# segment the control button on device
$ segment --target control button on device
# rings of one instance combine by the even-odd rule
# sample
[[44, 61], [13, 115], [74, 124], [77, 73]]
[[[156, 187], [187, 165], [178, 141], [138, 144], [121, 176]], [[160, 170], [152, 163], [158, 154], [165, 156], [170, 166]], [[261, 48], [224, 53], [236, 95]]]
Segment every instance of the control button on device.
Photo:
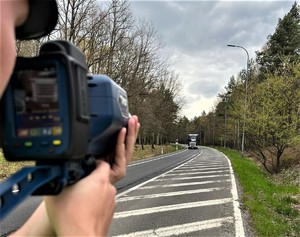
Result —
[[60, 146], [62, 143], [62, 141], [60, 140], [53, 140], [52, 144], [55, 146]]
[[24, 146], [28, 148], [33, 147], [33, 142], [31, 141], [25, 141], [24, 144]]

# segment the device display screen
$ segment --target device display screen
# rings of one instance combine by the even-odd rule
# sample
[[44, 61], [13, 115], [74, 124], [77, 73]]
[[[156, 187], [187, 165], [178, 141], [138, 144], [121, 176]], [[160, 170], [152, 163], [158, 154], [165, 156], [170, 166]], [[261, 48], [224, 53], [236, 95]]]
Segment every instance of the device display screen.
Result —
[[22, 70], [15, 72], [16, 84], [14, 91], [15, 128], [17, 138], [18, 137], [27, 137], [50, 136], [57, 136], [62, 135], [62, 120], [60, 116], [57, 73], [54, 66], [39, 68]]

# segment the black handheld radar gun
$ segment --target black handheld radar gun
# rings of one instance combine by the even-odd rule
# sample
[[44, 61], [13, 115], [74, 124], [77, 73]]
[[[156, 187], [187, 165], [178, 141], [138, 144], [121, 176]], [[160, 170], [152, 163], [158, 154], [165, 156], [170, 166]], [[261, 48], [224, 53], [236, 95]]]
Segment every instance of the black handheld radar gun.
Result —
[[87, 76], [87, 66], [83, 54], [74, 46], [70, 43], [65, 41], [53, 41], [43, 45], [40, 50], [40, 56], [32, 58], [26, 58], [18, 57], [13, 75], [1, 101], [1, 115], [0, 122], [1, 144], [6, 160], [13, 161], [33, 160], [48, 163], [67, 160], [81, 159], [87, 155], [104, 155], [112, 151], [116, 143], [116, 137], [121, 128], [127, 125], [129, 117], [127, 94], [123, 89], [107, 76], [103, 75]]
[[[123, 89], [107, 76], [103, 75], [97, 75], [87, 76], [88, 68], [83, 55], [77, 48], [67, 41], [50, 41], [41, 47], [39, 56], [31, 58], [18, 57], [12, 77], [0, 102], [0, 147], [2, 147], [5, 158], [9, 161], [24, 161], [31, 160], [36, 161], [36, 169], [29, 169], [14, 175], [1, 184], [0, 208], [1, 218], [6, 212], [7, 206], [11, 206], [21, 201], [12, 202], [17, 195], [11, 193], [13, 185], [18, 184], [20, 192], [19, 196], [25, 196], [31, 194], [43, 195], [59, 193], [64, 185], [72, 184], [92, 171], [95, 167], [95, 157], [106, 156], [114, 151], [118, 133], [122, 127], [126, 127], [129, 117], [127, 94]], [[94, 160], [86, 162], [87, 157]], [[114, 160], [108, 160], [112, 164]], [[26, 193], [20, 194], [26, 189]]]

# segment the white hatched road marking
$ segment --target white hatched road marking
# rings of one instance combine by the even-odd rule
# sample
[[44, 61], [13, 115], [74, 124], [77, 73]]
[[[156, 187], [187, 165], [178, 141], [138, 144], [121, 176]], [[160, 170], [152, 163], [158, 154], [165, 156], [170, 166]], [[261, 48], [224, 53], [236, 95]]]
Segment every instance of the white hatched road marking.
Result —
[[210, 161], [206, 162], [192, 163], [187, 164], [185, 167], [191, 167], [189, 168], [197, 167], [201, 167], [210, 165], [211, 166], [221, 166], [223, 165], [224, 167], [224, 163], [222, 162], [208, 162]]
[[126, 195], [126, 194], [138, 189], [139, 188], [157, 179], [161, 177], [163, 177], [169, 173], [187, 164], [192, 161], [203, 153], [203, 150], [200, 150], [202, 151], [198, 154], [192, 157], [195, 157], [191, 159], [185, 163], [182, 164], [166, 172], [161, 175], [157, 176], [142, 183], [127, 190], [117, 195], [116, 198], [118, 198], [124, 195]]
[[118, 202], [122, 202], [135, 200], [146, 199], [156, 198], [163, 197], [169, 197], [174, 196], [187, 195], [201, 193], [205, 193], [217, 191], [223, 190], [226, 188], [210, 188], [206, 189], [202, 189], [194, 190], [182, 191], [163, 193], [146, 195], [142, 195], [129, 197], [123, 197], [118, 199]]
[[[186, 234], [208, 229], [220, 227], [226, 223], [234, 223], [235, 227], [235, 237], [243, 237], [245, 236], [241, 214], [239, 207], [237, 189], [234, 174], [231, 165], [230, 160], [225, 156], [229, 165], [229, 169], [224, 169], [224, 163], [220, 162], [195, 162], [195, 166], [193, 163], [196, 158], [202, 155], [203, 150], [201, 150], [200, 154], [193, 155], [192, 159], [161, 175], [151, 179], [117, 195], [118, 202], [123, 202], [140, 199], [163, 197], [168, 197], [172, 196], [190, 194], [204, 192], [212, 192], [220, 190], [224, 190], [224, 188], [213, 188], [193, 190], [155, 194], [126, 197], [127, 194], [138, 189], [147, 189], [161, 187], [175, 187], [189, 184], [183, 184], [165, 185], [145, 187], [146, 184], [155, 181], [155, 182], [173, 180], [206, 179], [204, 178], [230, 177], [230, 179], [201, 182], [195, 182], [189, 185], [195, 185], [208, 183], [225, 182], [231, 181], [231, 185], [230, 190], [233, 197], [227, 198], [179, 204], [153, 207], [115, 213], [114, 218], [118, 219], [127, 217], [144, 215], [179, 210], [188, 209], [205, 206], [220, 205], [228, 203], [233, 203], [234, 211], [234, 216], [208, 220], [153, 229], [135, 232], [123, 235], [118, 235], [118, 237], [159, 236], [166, 236]], [[187, 177], [190, 175], [204, 175], [205, 176]], [[180, 171], [185, 173], [175, 173]], [[222, 173], [220, 175], [215, 173]]]
[[229, 179], [226, 179], [222, 180], [216, 180], [210, 181], [196, 182], [180, 183], [174, 184], [160, 185], [146, 186], [139, 188], [142, 189], [152, 189], [159, 188], [176, 187], [188, 186], [201, 185], [206, 184], [219, 183], [228, 182], [231, 180]]
[[188, 170], [191, 171], [195, 170], [200, 171], [198, 170], [213, 169], [225, 169], [229, 168], [223, 165], [221, 166], [208, 166], [194, 167], [196, 166], [190, 167], [182, 167], [179, 169], [177, 169], [177, 171], [180, 170], [180, 171], [184, 171]]
[[165, 227], [157, 228], [159, 229], [148, 230], [121, 235], [115, 236], [116, 237], [146, 237], [144, 236], [151, 237], [157, 237], [157, 236], [161, 237], [174, 236], [182, 234], [186, 234], [208, 229], [220, 227], [226, 223], [232, 223], [234, 218], [230, 217], [224, 217], [226, 218], [221, 218], [215, 219], [196, 222], [184, 224]]
[[199, 176], [184, 177], [172, 178], [157, 179], [153, 181], [160, 182], [164, 182], [168, 180], [173, 181], [180, 180], [199, 179], [214, 178], [223, 177], [221, 178], [226, 177], [227, 177], [230, 175], [228, 174], [224, 174], [220, 175], [215, 175]]
[[168, 176], [176, 176], [180, 175], [182, 176], [198, 174], [202, 174], [209, 173], [207, 174], [212, 173], [223, 173], [224, 171], [225, 170], [221, 171], [220, 170], [216, 171], [201, 171], [197, 172], [183, 173], [176, 174], [174, 173], [170, 174], [166, 174], [161, 177]]
[[136, 210], [120, 212], [115, 213], [114, 218], [123, 218], [133, 216], [137, 216], [150, 214], [176, 210], [193, 208], [206, 206], [219, 205], [227, 203], [232, 202], [232, 198], [226, 198], [224, 199], [220, 199], [203, 201], [187, 203], [171, 205], [161, 206], [149, 208], [145, 208]]
[[217, 170], [221, 170], [228, 169], [228, 167], [222, 166], [216, 167], [215, 165], [214, 167], [210, 166], [211, 167], [193, 167], [189, 168], [183, 167], [175, 171], [193, 171], [206, 170], [210, 170], [212, 169]]

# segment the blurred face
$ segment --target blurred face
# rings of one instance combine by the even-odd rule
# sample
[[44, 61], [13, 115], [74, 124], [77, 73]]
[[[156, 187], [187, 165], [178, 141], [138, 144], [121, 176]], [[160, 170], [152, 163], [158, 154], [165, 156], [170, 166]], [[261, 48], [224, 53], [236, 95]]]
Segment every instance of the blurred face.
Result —
[[27, 0], [0, 0], [0, 98], [2, 96], [14, 67], [16, 57], [15, 44], [15, 27], [21, 25], [26, 19], [29, 10], [28, 8], [28, 4]]

